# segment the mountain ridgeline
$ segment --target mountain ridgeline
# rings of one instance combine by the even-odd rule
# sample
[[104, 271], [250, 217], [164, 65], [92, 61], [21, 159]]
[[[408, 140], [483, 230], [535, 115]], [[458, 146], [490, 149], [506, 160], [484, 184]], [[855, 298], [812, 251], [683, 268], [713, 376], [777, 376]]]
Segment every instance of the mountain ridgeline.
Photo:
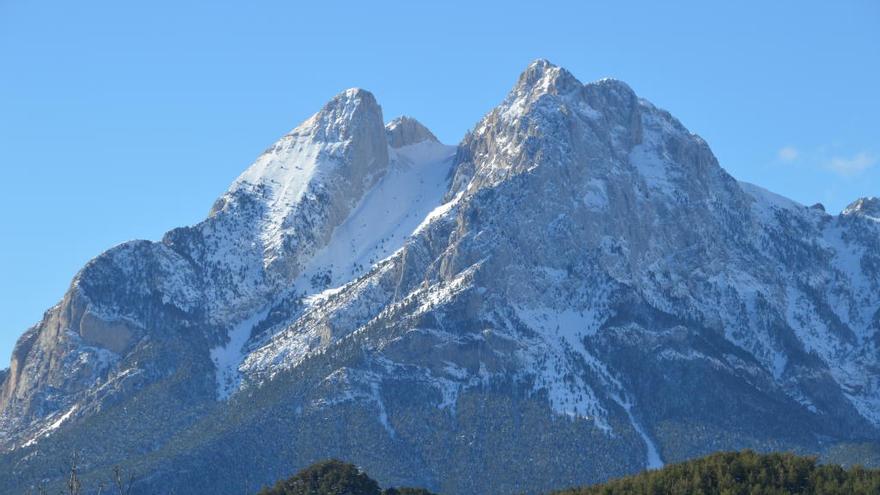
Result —
[[80, 270], [64, 297], [16, 344], [10, 368], [0, 373], [0, 488], [23, 491], [40, 481], [61, 482], [59, 469], [73, 450], [89, 461], [81, 476], [103, 479], [120, 462], [139, 475], [139, 493], [183, 492], [194, 485], [216, 494], [241, 493], [242, 478], [260, 487], [324, 458], [342, 458], [358, 464], [385, 486], [416, 486], [446, 494], [530, 493], [591, 484], [723, 450], [793, 450], [844, 464], [880, 465], [880, 198], [860, 198], [838, 215], [804, 206], [729, 176], [720, 166], [705, 141], [616, 79], [582, 84], [570, 72], [539, 59], [524, 71], [507, 97], [454, 146], [444, 145], [420, 122], [405, 116], [387, 123], [372, 93], [347, 89], [261, 154], [217, 201], [202, 223], [170, 231], [159, 242], [135, 241], [111, 248]]

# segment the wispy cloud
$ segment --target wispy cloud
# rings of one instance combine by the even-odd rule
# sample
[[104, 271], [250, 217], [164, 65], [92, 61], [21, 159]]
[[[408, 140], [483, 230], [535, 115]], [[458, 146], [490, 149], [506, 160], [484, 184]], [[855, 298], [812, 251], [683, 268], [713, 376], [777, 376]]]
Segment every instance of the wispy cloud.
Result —
[[795, 164], [806, 167], [823, 169], [845, 178], [855, 177], [865, 172], [878, 164], [878, 156], [868, 151], [861, 151], [849, 156], [831, 152], [834, 147], [822, 146], [815, 149], [802, 150], [794, 146], [788, 145], [778, 149], [776, 156], [778, 163]]
[[825, 168], [833, 171], [841, 175], [849, 177], [855, 176], [874, 166], [877, 162], [876, 157], [869, 153], [865, 152], [860, 152], [850, 158], [844, 157], [833, 157], [824, 164]]
[[792, 162], [797, 159], [800, 155], [798, 149], [792, 146], [785, 146], [778, 151], [777, 155], [779, 159], [784, 162]]

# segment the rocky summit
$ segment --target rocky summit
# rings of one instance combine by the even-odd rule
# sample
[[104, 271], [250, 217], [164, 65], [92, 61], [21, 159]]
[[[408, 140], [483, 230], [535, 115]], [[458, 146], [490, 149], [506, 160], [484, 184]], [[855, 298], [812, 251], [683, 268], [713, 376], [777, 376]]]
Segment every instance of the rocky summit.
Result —
[[116, 463], [137, 474], [139, 493], [182, 493], [197, 485], [206, 493], [237, 494], [280, 479], [320, 459], [339, 458], [359, 465], [386, 486], [420, 486], [445, 494], [531, 493], [596, 482], [724, 449], [791, 450], [841, 462], [880, 463], [880, 205], [877, 198], [859, 199], [837, 216], [735, 180], [720, 166], [706, 142], [669, 114], [637, 96], [627, 84], [610, 78], [583, 84], [566, 70], [539, 59], [524, 71], [507, 97], [455, 146], [444, 145], [424, 126], [408, 116], [386, 123], [372, 93], [347, 89], [270, 147], [218, 198], [207, 220], [168, 232], [160, 242], [134, 241], [112, 248], [85, 265], [62, 300], [18, 340], [9, 369], [0, 373], [0, 483], [4, 493], [21, 492], [41, 481], [58, 482], [72, 452], [79, 452], [83, 477], [104, 476]]

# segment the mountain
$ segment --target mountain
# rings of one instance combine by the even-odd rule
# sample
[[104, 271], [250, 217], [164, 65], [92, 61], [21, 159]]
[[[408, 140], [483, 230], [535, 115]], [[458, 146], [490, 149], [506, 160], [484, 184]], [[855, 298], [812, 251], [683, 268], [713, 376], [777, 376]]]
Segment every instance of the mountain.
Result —
[[732, 179], [720, 166], [706, 143], [667, 112], [638, 97], [625, 83], [610, 79], [583, 84], [567, 71], [541, 59], [528, 66], [504, 101], [481, 120], [457, 147], [443, 145], [420, 123], [404, 116], [387, 124], [372, 94], [348, 89], [264, 152], [218, 200], [203, 223], [169, 232], [160, 242], [136, 241], [115, 247], [85, 265], [62, 300], [20, 338], [0, 387], [0, 486], [19, 489], [57, 476], [72, 450], [82, 452], [84, 476], [102, 476], [119, 461], [140, 475], [142, 493], [163, 493], [198, 485], [215, 493], [241, 493], [242, 472], [258, 487], [321, 459], [336, 457], [357, 463], [387, 486], [419, 486], [447, 494], [530, 492], [592, 483], [726, 449], [795, 450], [847, 462], [880, 464], [880, 199], [862, 198], [836, 216]]

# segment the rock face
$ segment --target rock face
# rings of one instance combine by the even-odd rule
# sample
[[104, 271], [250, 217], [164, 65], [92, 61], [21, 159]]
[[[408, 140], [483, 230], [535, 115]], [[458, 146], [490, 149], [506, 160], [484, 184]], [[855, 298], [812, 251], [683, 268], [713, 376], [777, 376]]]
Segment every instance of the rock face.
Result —
[[387, 137], [389, 146], [396, 149], [406, 146], [421, 143], [427, 141], [434, 142], [438, 142], [437, 138], [425, 127], [420, 123], [411, 117], [403, 116], [391, 121], [387, 126]]
[[842, 214], [847, 216], [856, 215], [877, 221], [880, 221], [880, 198], [876, 197], [868, 197], [864, 198], [860, 198], [845, 208]]
[[362, 466], [386, 484], [423, 486], [449, 494], [531, 492], [597, 481], [727, 448], [792, 449], [840, 460], [876, 464], [880, 456], [880, 223], [876, 198], [860, 199], [836, 217], [730, 178], [704, 141], [617, 80], [583, 84], [565, 70], [539, 60], [528, 67], [506, 99], [475, 126], [457, 148], [444, 146], [420, 123], [403, 117], [384, 126], [380, 108], [368, 92], [349, 89], [264, 153], [217, 202], [207, 221], [168, 233], [160, 243], [140, 241], [116, 247], [86, 265], [61, 303], [19, 341], [0, 394], [0, 485], [20, 488], [58, 472], [66, 450], [82, 449], [95, 476], [122, 458], [143, 474], [142, 493], [178, 491], [209, 478], [216, 493], [240, 493], [242, 478], [264, 484], [321, 458], [341, 457]]

